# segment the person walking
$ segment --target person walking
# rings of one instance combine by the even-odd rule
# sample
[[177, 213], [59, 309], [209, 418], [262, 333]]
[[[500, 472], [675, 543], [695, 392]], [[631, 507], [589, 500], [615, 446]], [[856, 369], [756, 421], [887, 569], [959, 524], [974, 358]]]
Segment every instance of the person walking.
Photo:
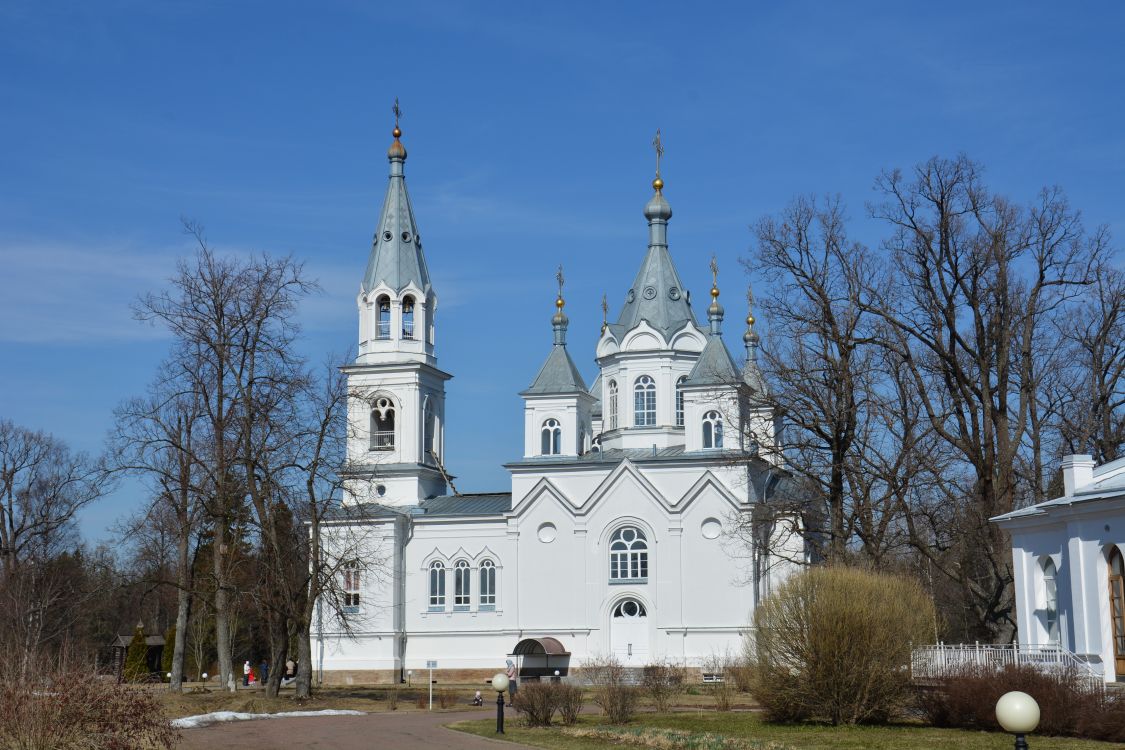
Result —
[[263, 658], [259, 666], [259, 673], [260, 680], [263, 685], [268, 681], [269, 663], [267, 659]]
[[514, 662], [509, 658], [506, 662], [506, 673], [509, 680], [509, 701], [508, 706], [510, 707], [514, 705], [514, 697], [518, 689], [517, 672]]
[[243, 671], [244, 677], [243, 686], [249, 686], [251, 670], [250, 662], [248, 660], [244, 662]]

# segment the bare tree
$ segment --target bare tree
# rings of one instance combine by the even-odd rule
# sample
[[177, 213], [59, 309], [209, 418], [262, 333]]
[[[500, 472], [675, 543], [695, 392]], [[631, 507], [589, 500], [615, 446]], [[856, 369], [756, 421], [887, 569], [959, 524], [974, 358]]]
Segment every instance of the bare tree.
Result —
[[897, 170], [883, 174], [876, 184], [884, 199], [871, 212], [894, 229], [885, 246], [895, 263], [896, 281], [870, 309], [885, 322], [883, 345], [894, 354], [902, 375], [910, 380], [930, 427], [953, 451], [966, 470], [964, 484], [952, 481], [943, 485], [958, 541], [954, 554], [940, 554], [909, 513], [906, 518], [911, 539], [916, 549], [962, 588], [966, 605], [972, 609], [977, 636], [1007, 638], [1014, 626], [1009, 545], [1003, 532], [987, 519], [1015, 508], [1021, 494], [1017, 482], [1020, 452], [1027, 436], [1040, 368], [1035, 339], [1055, 313], [1087, 283], [1106, 245], [1103, 232], [1088, 235], [1058, 190], [1044, 190], [1034, 206], [1024, 209], [988, 192], [981, 182], [979, 166], [962, 156], [952, 160], [934, 158], [916, 168], [910, 180]]

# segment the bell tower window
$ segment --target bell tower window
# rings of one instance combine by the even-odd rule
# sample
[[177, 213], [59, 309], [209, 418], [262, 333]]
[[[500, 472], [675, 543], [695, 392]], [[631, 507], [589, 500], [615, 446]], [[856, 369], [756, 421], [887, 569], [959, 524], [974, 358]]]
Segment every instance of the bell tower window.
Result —
[[370, 426], [370, 450], [385, 451], [392, 451], [395, 447], [395, 411], [392, 403], [389, 398], [381, 397], [376, 400], [371, 413]]
[[653, 378], [647, 375], [643, 375], [636, 380], [634, 388], [634, 425], [638, 427], [651, 426], [656, 425], [656, 387]]
[[609, 425], [608, 429], [613, 430], [618, 428], [618, 385], [615, 380], [611, 380], [608, 385], [608, 399], [609, 403], [608, 410]]
[[716, 411], [709, 411], [704, 416], [702, 427], [703, 435], [703, 449], [721, 449], [723, 446], [723, 425], [721, 415]]
[[408, 296], [403, 299], [402, 308], [402, 338], [408, 340], [414, 339], [414, 309], [415, 303], [412, 297]]
[[677, 381], [676, 385], [675, 402], [675, 407], [676, 425], [680, 427], [684, 427], [684, 395], [682, 386], [687, 376], [681, 376]]
[[562, 443], [561, 436], [562, 434], [560, 422], [556, 419], [547, 419], [542, 428], [541, 435], [541, 455], [557, 455], [561, 454]]
[[423, 411], [423, 460], [431, 462], [436, 461], [438, 452], [435, 438], [436, 428], [436, 420], [431, 398], [428, 395], [425, 400], [425, 405]]
[[391, 330], [391, 308], [389, 296], [384, 295], [379, 297], [376, 304], [377, 308], [377, 323], [376, 334], [378, 339], [389, 339]]

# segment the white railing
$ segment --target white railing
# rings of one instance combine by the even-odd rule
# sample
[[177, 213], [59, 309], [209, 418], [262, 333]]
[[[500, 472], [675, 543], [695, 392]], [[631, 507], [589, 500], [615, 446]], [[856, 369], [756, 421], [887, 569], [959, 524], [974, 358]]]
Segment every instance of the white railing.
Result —
[[911, 659], [911, 675], [914, 680], [936, 680], [950, 677], [969, 669], [986, 669], [999, 670], [1009, 665], [1031, 667], [1046, 672], [1073, 673], [1078, 681], [1094, 690], [1104, 690], [1105, 683], [1103, 674], [1096, 666], [1056, 644], [939, 644], [913, 648]]
[[371, 433], [370, 450], [382, 450], [389, 451], [394, 449], [394, 436], [395, 434], [393, 430], [387, 431], [375, 431]]

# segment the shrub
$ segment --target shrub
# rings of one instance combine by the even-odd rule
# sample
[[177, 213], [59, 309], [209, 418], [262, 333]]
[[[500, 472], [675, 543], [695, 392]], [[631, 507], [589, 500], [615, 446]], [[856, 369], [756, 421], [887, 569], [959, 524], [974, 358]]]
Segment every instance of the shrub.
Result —
[[667, 660], [660, 660], [644, 667], [642, 674], [642, 685], [656, 710], [663, 712], [668, 710], [671, 701], [682, 691], [684, 679], [684, 668], [677, 663]]
[[558, 703], [561, 720], [564, 725], [570, 726], [575, 724], [581, 711], [584, 697], [582, 689], [576, 685], [565, 683], [557, 683], [555, 687], [558, 694]]
[[450, 690], [443, 689], [435, 692], [435, 697], [439, 707], [443, 709], [455, 706], [457, 702], [456, 694]]
[[554, 714], [559, 706], [559, 696], [555, 685], [551, 683], [524, 681], [519, 688], [513, 698], [513, 705], [517, 712], [522, 715], [525, 725], [531, 727], [543, 727], [550, 726]]
[[901, 577], [842, 567], [817, 567], [792, 576], [757, 608], [754, 618], [754, 694], [771, 721], [795, 721], [817, 716], [836, 724], [884, 721], [902, 712], [910, 703], [911, 689], [908, 667], [912, 643], [923, 642], [931, 631], [934, 615], [933, 603], [916, 581]]
[[391, 688], [386, 694], [389, 710], [393, 711], [397, 710], [399, 694], [397, 688]]
[[147, 646], [143, 629], [139, 624], [135, 629], [133, 636], [127, 649], [123, 668], [125, 680], [131, 682], [143, 680], [149, 676], [149, 671], [147, 663]]
[[1034, 697], [1040, 707], [1041, 715], [1037, 734], [1078, 736], [1109, 741], [1125, 741], [1125, 698], [1102, 690], [1093, 690], [1072, 670], [1045, 671], [1029, 666], [1008, 665], [1000, 669], [968, 666], [948, 675], [934, 689], [919, 691], [919, 708], [924, 717], [934, 726], [994, 730], [1000, 728], [995, 716], [995, 704], [1004, 693], [1014, 690], [1025, 692]]
[[427, 693], [421, 693], [417, 695], [415, 703], [417, 708], [422, 709], [428, 708], [429, 704], [429, 698]]
[[613, 655], [592, 658], [582, 664], [582, 673], [591, 680], [593, 688], [592, 701], [602, 709], [611, 724], [626, 724], [634, 718], [639, 695], [638, 688], [629, 683], [627, 670]]
[[53, 673], [30, 682], [21, 683], [17, 681], [0, 683], [0, 747], [30, 750], [147, 750], [176, 746], [180, 736], [165, 716], [157, 699], [148, 692], [100, 680], [92, 680], [84, 673]]
[[710, 673], [715, 676], [715, 680], [706, 684], [705, 687], [708, 693], [715, 701], [716, 710], [721, 712], [730, 711], [735, 687], [734, 679], [731, 673], [736, 663], [730, 652], [722, 654], [714, 654], [705, 661], [703, 667], [703, 672]]

